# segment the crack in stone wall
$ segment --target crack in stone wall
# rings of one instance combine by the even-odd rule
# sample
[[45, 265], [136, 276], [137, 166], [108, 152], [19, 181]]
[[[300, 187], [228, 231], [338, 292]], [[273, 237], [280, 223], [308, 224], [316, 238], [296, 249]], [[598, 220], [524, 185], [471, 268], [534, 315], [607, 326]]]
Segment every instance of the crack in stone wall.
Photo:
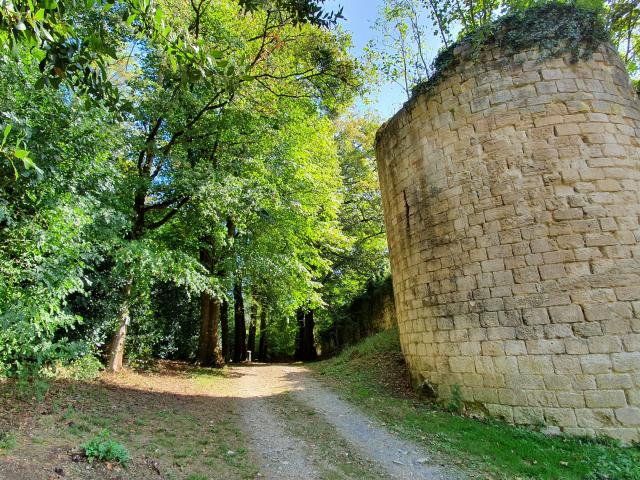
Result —
[[487, 47], [478, 59], [462, 61], [432, 92], [416, 97], [382, 127], [378, 135], [377, 154], [401, 343], [413, 377], [435, 385], [439, 396], [446, 399], [457, 384], [465, 401], [490, 415], [520, 424], [543, 424], [570, 434], [603, 434], [629, 441], [640, 440], [640, 244], [640, 105], [621, 61], [612, 46], [604, 45], [589, 60], [571, 64], [570, 57], [541, 59], [536, 49], [507, 56], [495, 47]]

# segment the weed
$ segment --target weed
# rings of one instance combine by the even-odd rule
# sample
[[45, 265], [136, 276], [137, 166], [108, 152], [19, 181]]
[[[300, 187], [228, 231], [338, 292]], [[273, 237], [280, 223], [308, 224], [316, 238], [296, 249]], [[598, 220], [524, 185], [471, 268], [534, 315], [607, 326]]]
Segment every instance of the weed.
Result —
[[69, 404], [66, 409], [62, 416], [63, 419], [65, 420], [69, 420], [75, 413], [75, 409], [73, 405], [71, 404]]
[[209, 480], [208, 478], [202, 475], [196, 474], [191, 474], [185, 479], [188, 480]]
[[464, 405], [462, 398], [460, 387], [457, 383], [451, 386], [451, 397], [446, 407], [448, 411], [454, 413], [458, 413], [462, 412]]
[[81, 446], [83, 448], [88, 459], [91, 463], [95, 459], [105, 462], [118, 461], [122, 466], [126, 467], [131, 459], [130, 454], [124, 446], [118, 442], [110, 438], [110, 433], [107, 429], [103, 430], [95, 437]]
[[17, 444], [15, 436], [7, 432], [0, 432], [0, 452], [5, 451], [9, 451], [15, 448]]
[[32, 399], [42, 403], [51, 385], [43, 377], [35, 376], [19, 376], [16, 383], [17, 395], [21, 400], [28, 401]]

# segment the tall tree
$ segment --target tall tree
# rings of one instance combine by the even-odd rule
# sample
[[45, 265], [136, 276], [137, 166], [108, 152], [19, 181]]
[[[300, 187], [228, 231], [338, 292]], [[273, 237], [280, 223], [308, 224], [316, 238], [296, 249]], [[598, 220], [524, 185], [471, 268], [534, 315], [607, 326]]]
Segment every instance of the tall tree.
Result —
[[[136, 108], [131, 124], [138, 126], [132, 133], [131, 151], [127, 161], [132, 164], [131, 227], [122, 244], [122, 269], [129, 271], [124, 283], [133, 285], [122, 290], [122, 306], [115, 335], [111, 345], [109, 367], [115, 372], [121, 367], [128, 319], [128, 306], [140, 282], [161, 273], [159, 261], [163, 255], [173, 256], [175, 280], [192, 279], [193, 289], [206, 290], [208, 282], [201, 267], [183, 249], [169, 248], [160, 239], [162, 232], [189, 203], [194, 201], [194, 194], [209, 178], [202, 175], [223, 146], [219, 140], [224, 130], [224, 112], [240, 100], [248, 105], [261, 95], [306, 99], [315, 97], [330, 106], [348, 97], [352, 71], [350, 60], [341, 58], [341, 47], [335, 34], [307, 25], [293, 27], [296, 19], [284, 11], [269, 10], [242, 16], [233, 2], [214, 4], [171, 4], [172, 9], [177, 13], [174, 28], [195, 47], [190, 63], [175, 64], [176, 59], [150, 44], [149, 52], [139, 59], [140, 74], [129, 83], [132, 92], [144, 92], [130, 99]], [[200, 273], [187, 276], [187, 270]], [[222, 59], [220, 51], [227, 51]]]
[[234, 345], [233, 360], [235, 364], [246, 360], [247, 354], [247, 336], [245, 314], [242, 284], [242, 278], [237, 278], [234, 285]]
[[267, 355], [267, 318], [268, 314], [266, 305], [265, 307], [264, 305], [260, 312], [260, 320], [259, 335], [260, 333], [259, 341], [259, 345], [257, 353], [257, 357], [261, 362], [265, 362], [268, 360]]
[[247, 341], [247, 350], [252, 352], [255, 359], [256, 353], [256, 338], [258, 318], [258, 304], [254, 296], [252, 296], [251, 310], [250, 317], [249, 331]]

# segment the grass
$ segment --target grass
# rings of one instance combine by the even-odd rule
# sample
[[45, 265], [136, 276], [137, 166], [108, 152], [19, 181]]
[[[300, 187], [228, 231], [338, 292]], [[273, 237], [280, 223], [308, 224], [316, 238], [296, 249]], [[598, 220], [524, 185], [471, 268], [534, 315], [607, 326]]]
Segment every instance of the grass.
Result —
[[465, 464], [470, 470], [485, 471], [485, 478], [554, 479], [625, 480], [640, 479], [640, 447], [623, 448], [613, 440], [576, 438], [562, 436], [552, 437], [531, 429], [507, 425], [494, 420], [479, 420], [449, 413], [439, 406], [419, 400], [409, 389], [409, 380], [402, 359], [397, 331], [391, 330], [369, 337], [359, 344], [345, 349], [339, 356], [313, 365], [314, 370], [336, 390], [368, 413], [383, 420], [389, 428], [410, 439], [424, 444], [429, 450], [444, 452], [453, 463]]
[[16, 439], [14, 435], [6, 432], [0, 432], [0, 454], [8, 452], [14, 449], [17, 444]]

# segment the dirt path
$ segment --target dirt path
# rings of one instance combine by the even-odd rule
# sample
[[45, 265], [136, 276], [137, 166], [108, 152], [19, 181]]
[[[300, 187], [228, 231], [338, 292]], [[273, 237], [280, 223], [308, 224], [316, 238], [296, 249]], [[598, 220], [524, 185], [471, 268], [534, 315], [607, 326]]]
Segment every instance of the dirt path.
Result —
[[[358, 412], [313, 378], [310, 372], [302, 366], [284, 365], [253, 365], [232, 368], [239, 395], [253, 400], [243, 403], [242, 417], [253, 449], [259, 452], [262, 475], [272, 479], [361, 478], [421, 479], [443, 479], [464, 478], [461, 474], [453, 469], [433, 463], [431, 456], [421, 448], [390, 433], [374, 421]], [[302, 433], [294, 427], [301, 412], [306, 418], [306, 427]], [[342, 445], [338, 449], [319, 443], [335, 441], [337, 436]], [[342, 464], [350, 461], [347, 468]], [[324, 438], [320, 432], [326, 432]]]
[[[379, 423], [361, 414], [318, 381], [307, 368], [297, 365], [242, 365], [221, 370], [196, 368], [179, 362], [161, 362], [153, 370], [142, 372], [127, 370], [116, 376], [106, 375], [94, 382], [55, 382], [43, 402], [15, 402], [15, 392], [8, 383], [0, 384], [0, 479], [5, 480], [249, 480], [256, 479], [295, 480], [457, 479], [466, 477], [451, 467], [438, 464], [437, 457], [391, 434]], [[117, 463], [87, 462], [81, 446], [101, 432], [106, 432], [129, 450], [131, 461], [126, 468]]]

